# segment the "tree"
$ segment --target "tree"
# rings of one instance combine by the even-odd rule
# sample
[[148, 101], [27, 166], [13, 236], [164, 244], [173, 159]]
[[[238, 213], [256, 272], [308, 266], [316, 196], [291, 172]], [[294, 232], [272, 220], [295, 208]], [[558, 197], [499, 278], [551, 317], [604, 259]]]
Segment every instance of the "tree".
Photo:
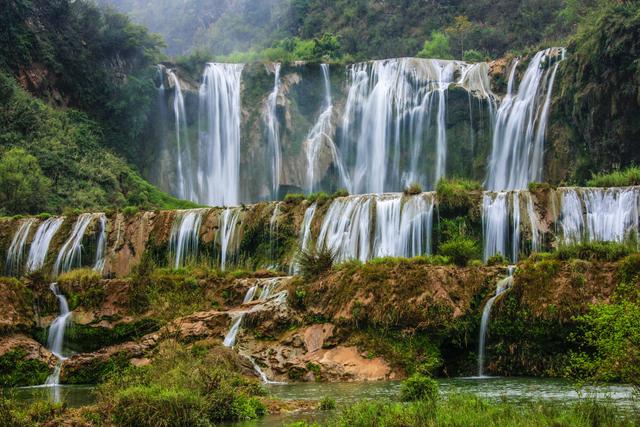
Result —
[[45, 206], [48, 192], [52, 182], [44, 176], [36, 158], [20, 148], [12, 148], [4, 154], [0, 160], [0, 208], [11, 214], [26, 213], [35, 213]]
[[423, 58], [444, 59], [453, 59], [448, 36], [442, 32], [434, 31], [431, 34], [431, 38], [425, 41], [423, 48], [416, 56]]
[[464, 55], [465, 38], [466, 39], [473, 29], [473, 25], [466, 16], [461, 15], [455, 17], [453, 24], [445, 29], [446, 34], [454, 43], [459, 50], [459, 56], [461, 59]]

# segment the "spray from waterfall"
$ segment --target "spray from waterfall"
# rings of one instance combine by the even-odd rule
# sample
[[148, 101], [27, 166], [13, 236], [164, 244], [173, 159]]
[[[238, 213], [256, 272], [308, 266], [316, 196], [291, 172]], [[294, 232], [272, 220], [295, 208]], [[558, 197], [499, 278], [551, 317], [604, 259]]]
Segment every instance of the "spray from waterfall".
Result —
[[331, 121], [333, 113], [333, 106], [331, 90], [330, 72], [328, 64], [320, 64], [321, 72], [323, 77], [324, 95], [323, 109], [314, 125], [307, 136], [305, 143], [305, 149], [307, 161], [307, 192], [312, 193], [320, 174], [315, 172], [318, 165], [318, 157], [321, 153], [323, 148], [328, 151], [331, 156], [333, 164], [337, 167], [341, 185], [349, 189], [351, 185], [349, 175], [343, 163], [339, 152], [336, 147], [333, 139], [334, 137], [335, 128]]
[[492, 147], [485, 184], [486, 189], [496, 191], [516, 189], [525, 189], [530, 182], [542, 181], [543, 148], [553, 85], [558, 67], [564, 56], [564, 49], [550, 48], [539, 52], [532, 58], [519, 85], [517, 93], [514, 93], [516, 71], [519, 61], [514, 62], [509, 76], [507, 93], [498, 110], [493, 136]]
[[169, 250], [172, 255], [174, 260], [173, 264], [174, 268], [181, 268], [190, 259], [196, 259], [199, 246], [199, 233], [203, 215], [206, 213], [206, 209], [194, 209], [192, 210], [178, 211], [172, 227], [169, 245]]
[[197, 179], [199, 191], [197, 202], [210, 205], [219, 206], [238, 205], [240, 197], [239, 189], [240, 169], [240, 130], [241, 98], [240, 100], [242, 64], [230, 64], [208, 63], [205, 69], [202, 84], [199, 91], [200, 110], [199, 129]]
[[45, 220], [38, 228], [32, 241], [27, 259], [27, 263], [26, 268], [27, 272], [33, 272], [41, 269], [44, 265], [51, 241], [64, 221], [65, 218], [57, 217]]
[[278, 199], [278, 191], [280, 183], [281, 157], [279, 123], [277, 115], [277, 103], [280, 86], [280, 79], [281, 63], [274, 63], [274, 84], [272, 92], [269, 95], [266, 102], [264, 118], [266, 128], [268, 149], [267, 152], [268, 160], [271, 164], [271, 194], [272, 200]]
[[478, 377], [484, 377], [485, 351], [486, 341], [491, 311], [493, 305], [497, 298], [506, 292], [513, 284], [513, 274], [515, 267], [510, 265], [508, 268], [508, 276], [497, 283], [495, 295], [490, 298], [485, 305], [482, 314], [479, 338], [478, 361]]
[[10, 276], [12, 275], [19, 276], [22, 270], [25, 253], [25, 249], [28, 236], [32, 226], [37, 221], [33, 218], [28, 218], [21, 221], [17, 231], [16, 232], [13, 237], [8, 250], [5, 265], [5, 273]]

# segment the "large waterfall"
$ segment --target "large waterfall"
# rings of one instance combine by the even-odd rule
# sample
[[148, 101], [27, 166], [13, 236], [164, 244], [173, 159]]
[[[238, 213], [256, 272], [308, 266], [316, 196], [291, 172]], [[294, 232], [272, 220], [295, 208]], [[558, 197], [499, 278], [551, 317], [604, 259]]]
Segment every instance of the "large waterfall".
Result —
[[200, 103], [200, 125], [198, 155], [197, 179], [199, 190], [198, 202], [215, 206], [238, 205], [240, 197], [240, 88], [240, 79], [243, 68], [242, 64], [227, 64], [209, 63], [204, 71], [203, 80], [199, 93]]
[[179, 198], [195, 201], [197, 200], [195, 178], [192, 162], [191, 148], [188, 137], [185, 104], [180, 81], [173, 70], [167, 70], [167, 75], [170, 82], [174, 88], [174, 93], [173, 108], [175, 120], [176, 150], [176, 175], [177, 187], [175, 193]]
[[281, 63], [274, 63], [274, 84], [272, 92], [269, 95], [266, 102], [264, 118], [266, 128], [268, 149], [267, 152], [267, 160], [270, 164], [271, 174], [271, 196], [273, 200], [278, 199], [278, 191], [280, 184], [281, 162], [280, 135], [279, 124], [277, 116], [277, 104], [280, 87], [280, 77]]
[[560, 60], [564, 57], [564, 50], [550, 48], [537, 53], [530, 62], [519, 85], [517, 93], [514, 93], [516, 71], [519, 64], [517, 59], [513, 65], [509, 76], [507, 94], [502, 101], [498, 110], [493, 136], [492, 148], [485, 185], [486, 189], [495, 191], [515, 189], [525, 189], [529, 183], [542, 181], [543, 147], [550, 106], [553, 84]]

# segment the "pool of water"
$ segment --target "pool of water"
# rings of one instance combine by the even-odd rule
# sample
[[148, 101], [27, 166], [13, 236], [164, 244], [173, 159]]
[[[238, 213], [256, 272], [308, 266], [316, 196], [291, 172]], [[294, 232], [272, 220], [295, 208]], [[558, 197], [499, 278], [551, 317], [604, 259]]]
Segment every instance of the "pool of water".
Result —
[[[592, 398], [606, 400], [623, 410], [638, 409], [640, 404], [634, 398], [634, 390], [631, 386], [619, 384], [577, 387], [572, 382], [552, 379], [493, 377], [473, 378], [439, 379], [441, 394], [462, 393], [474, 394], [492, 400], [517, 402], [531, 400], [543, 400], [568, 403], [584, 398]], [[277, 384], [266, 386], [274, 397], [289, 400], [318, 400], [326, 396], [334, 398], [340, 406], [364, 399], [375, 399], [394, 398], [399, 394], [400, 382], [396, 381], [362, 383], [311, 383]], [[75, 407], [91, 404], [95, 399], [93, 386], [59, 386], [57, 387], [33, 387], [9, 389], [8, 394], [21, 401], [28, 403], [45, 399], [56, 399], [64, 401], [68, 406]], [[274, 427], [298, 420], [322, 421], [327, 412], [310, 412], [266, 417], [257, 421], [227, 424], [238, 427]]]

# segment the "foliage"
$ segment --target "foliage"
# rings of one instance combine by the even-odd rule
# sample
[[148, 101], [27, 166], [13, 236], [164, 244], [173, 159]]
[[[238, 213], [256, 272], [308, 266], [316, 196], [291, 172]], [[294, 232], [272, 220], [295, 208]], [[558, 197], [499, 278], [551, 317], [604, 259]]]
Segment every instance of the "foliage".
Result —
[[[627, 172], [615, 173], [610, 176], [598, 175], [591, 177], [592, 173], [614, 170], [640, 164], [640, 150], [635, 142], [640, 138], [640, 127], [636, 118], [640, 115], [640, 70], [637, 59], [640, 54], [640, 9], [636, 1], [596, 1], [597, 6], [581, 17], [577, 33], [569, 42], [567, 59], [559, 71], [558, 116], [558, 134], [567, 140], [562, 142], [578, 160], [574, 178], [580, 182], [593, 178], [589, 185], [607, 185], [627, 182], [626, 179], [635, 180], [638, 173], [632, 169]], [[573, 6], [579, 1], [572, 1]]]
[[98, 397], [98, 404], [106, 408], [111, 408], [111, 420], [118, 426], [198, 425], [208, 425], [217, 421], [252, 419], [264, 415], [266, 408], [259, 398], [265, 392], [259, 384], [240, 375], [241, 364], [233, 352], [211, 345], [195, 345], [191, 348], [169, 341], [161, 345], [152, 365], [144, 368], [133, 368], [114, 376], [99, 388]]
[[297, 257], [297, 263], [300, 269], [300, 273], [305, 280], [312, 280], [325, 273], [330, 271], [336, 257], [331, 249], [324, 247], [318, 250], [313, 246], [300, 252]]
[[10, 214], [21, 213], [36, 213], [44, 208], [48, 191], [52, 182], [44, 176], [36, 158], [20, 148], [12, 148], [4, 153], [0, 159], [0, 204], [5, 212]]
[[304, 194], [298, 193], [289, 193], [285, 195], [284, 200], [285, 202], [290, 203], [296, 203], [300, 202], [305, 199], [305, 198]]
[[43, 384], [50, 373], [49, 367], [43, 362], [37, 359], [29, 359], [25, 350], [19, 348], [7, 352], [0, 357], [0, 384], [6, 387], [23, 386], [27, 386]]
[[464, 51], [462, 58], [464, 61], [472, 63], [485, 61], [487, 57], [482, 53], [479, 51], [473, 49], [469, 49], [469, 50]]
[[453, 55], [452, 55], [448, 36], [444, 33], [436, 31], [433, 31], [429, 39], [425, 41], [421, 51], [417, 53], [417, 57], [440, 59], [453, 59]]
[[461, 179], [441, 179], [436, 186], [436, 191], [439, 209], [444, 213], [451, 215], [455, 214], [462, 215], [467, 214], [474, 206], [474, 201], [471, 192], [483, 190], [479, 182]]
[[470, 260], [479, 258], [479, 249], [475, 240], [462, 237], [457, 237], [440, 245], [439, 250], [440, 254], [449, 258], [454, 263], [459, 266], [466, 266]]
[[617, 261], [627, 256], [632, 251], [627, 245], [614, 242], [591, 242], [587, 243], [582, 243], [571, 245], [563, 245], [559, 247], [557, 251], [553, 253], [553, 257], [559, 260], [579, 259], [591, 261], [597, 260], [608, 261]]
[[405, 188], [404, 190], [404, 194], [408, 196], [411, 195], [417, 195], [421, 193], [422, 193], [422, 188], [420, 184], [418, 183], [412, 183], [412, 184]]
[[3, 427], [30, 427], [36, 425], [43, 425], [50, 422], [65, 410], [63, 403], [54, 403], [50, 401], [38, 401], [26, 406], [20, 404], [20, 402], [5, 394], [6, 392], [0, 390], [0, 419]]
[[336, 400], [333, 398], [329, 396], [324, 396], [320, 401], [319, 405], [319, 409], [324, 411], [331, 410], [332, 410], [336, 408]]
[[426, 375], [419, 373], [415, 373], [402, 382], [400, 390], [400, 400], [405, 401], [421, 401], [434, 402], [438, 399], [439, 393], [439, 387], [437, 381]]
[[631, 166], [623, 170], [615, 171], [608, 173], [597, 173], [593, 175], [591, 179], [587, 181], [587, 186], [592, 187], [619, 187], [640, 185], [640, 167], [635, 166]]

